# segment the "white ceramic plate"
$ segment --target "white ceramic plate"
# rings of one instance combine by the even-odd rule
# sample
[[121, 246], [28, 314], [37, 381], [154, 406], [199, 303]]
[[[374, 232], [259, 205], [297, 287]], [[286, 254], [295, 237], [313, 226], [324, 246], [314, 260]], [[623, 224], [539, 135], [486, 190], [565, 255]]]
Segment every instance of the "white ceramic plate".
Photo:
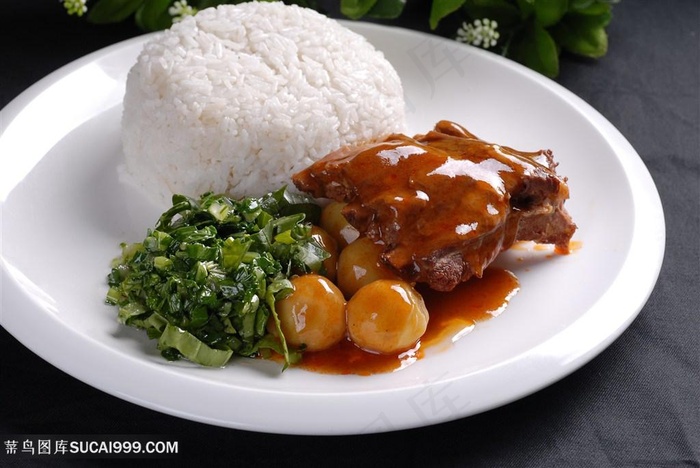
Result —
[[569, 177], [572, 198], [567, 205], [579, 227], [575, 239], [583, 245], [571, 255], [548, 258], [538, 251], [506, 252], [498, 262], [515, 272], [522, 286], [504, 314], [486, 322], [445, 351], [437, 352], [398, 372], [367, 377], [320, 375], [293, 368], [281, 374], [277, 364], [255, 360], [239, 360], [224, 369], [206, 369], [162, 360], [142, 332], [117, 325], [114, 309], [103, 304], [109, 262], [117, 253], [120, 241], [139, 241], [154, 220], [135, 209], [132, 192], [118, 181], [116, 168], [122, 159], [119, 122], [126, 75], [145, 40], [139, 37], [99, 51], [58, 70], [23, 93], [2, 111], [2, 135], [0, 139], [0, 201], [2, 205], [2, 326], [36, 354], [71, 375], [114, 396], [176, 416], [227, 427], [288, 434], [342, 434], [377, 432], [427, 425], [464, 417], [504, 404], [541, 389], [585, 364], [618, 337], [643, 307], [655, 283], [663, 258], [665, 234], [663, 214], [656, 188], [640, 158], [623, 136], [590, 106], [555, 83], [496, 55], [417, 32], [357, 23], [347, 24], [373, 42], [396, 67], [405, 84], [411, 132], [424, 132], [442, 118], [459, 122], [482, 138], [525, 150], [551, 148], [560, 164], [558, 172]]

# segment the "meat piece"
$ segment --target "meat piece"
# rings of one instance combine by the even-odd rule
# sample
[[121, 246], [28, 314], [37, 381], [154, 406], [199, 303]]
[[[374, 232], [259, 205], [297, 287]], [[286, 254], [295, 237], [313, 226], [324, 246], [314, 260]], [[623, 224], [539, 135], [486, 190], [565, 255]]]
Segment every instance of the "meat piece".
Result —
[[555, 244], [559, 251], [568, 251], [568, 245], [576, 227], [563, 206], [569, 194], [565, 179], [557, 176], [552, 155], [550, 151], [524, 152], [482, 141], [457, 124], [442, 120], [428, 134], [412, 137], [396, 134], [381, 142], [354, 147], [341, 148], [292, 177], [296, 187], [318, 198], [330, 198], [348, 203], [342, 213], [354, 227], [373, 240], [384, 244], [382, 260], [408, 280], [426, 283], [435, 290], [448, 291], [473, 276], [479, 277], [497, 255], [518, 240]]

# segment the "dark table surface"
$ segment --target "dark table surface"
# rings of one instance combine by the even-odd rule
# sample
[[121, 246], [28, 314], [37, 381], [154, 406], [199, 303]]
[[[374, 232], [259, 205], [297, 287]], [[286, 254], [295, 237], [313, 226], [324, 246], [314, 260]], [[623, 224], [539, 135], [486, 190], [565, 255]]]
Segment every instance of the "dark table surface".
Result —
[[[638, 151], [658, 187], [666, 215], [667, 239], [665, 259], [657, 285], [640, 314], [620, 338], [580, 370], [535, 394], [485, 413], [429, 427], [371, 435], [322, 437], [273, 435], [219, 428], [172, 417], [120, 400], [85, 384], [44, 362], [0, 327], [0, 434], [5, 440], [19, 434], [163, 434], [179, 441], [179, 455], [171, 461], [219, 456], [233, 466], [325, 466], [385, 465], [414, 466], [691, 467], [700, 467], [700, 246], [700, 3], [696, 0], [625, 0], [614, 7], [614, 19], [609, 27], [610, 47], [607, 57], [595, 62], [564, 57], [558, 82], [588, 102], [616, 126]], [[140, 33], [131, 23], [95, 27], [63, 13], [59, 1], [3, 1], [0, 17], [0, 108], [42, 77], [85, 54]], [[0, 465], [32, 463], [40, 460], [12, 458], [0, 446]], [[96, 465], [110, 460], [73, 460], [74, 464]], [[417, 22], [407, 17], [404, 24], [413, 27]]]

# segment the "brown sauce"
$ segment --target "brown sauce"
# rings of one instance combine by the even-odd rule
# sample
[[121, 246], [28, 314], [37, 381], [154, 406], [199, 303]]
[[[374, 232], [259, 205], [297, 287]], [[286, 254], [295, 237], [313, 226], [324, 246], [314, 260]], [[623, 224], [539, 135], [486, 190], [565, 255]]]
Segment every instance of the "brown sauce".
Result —
[[580, 250], [583, 246], [582, 241], [575, 240], [571, 240], [568, 245], [568, 249], [564, 249], [557, 246], [553, 249], [555, 254], [564, 255]]
[[451, 344], [470, 332], [480, 322], [499, 315], [506, 307], [509, 301], [519, 289], [519, 283], [515, 275], [506, 270], [495, 268], [485, 269], [482, 279], [473, 278], [449, 292], [438, 292], [425, 288], [419, 288], [428, 309], [430, 317], [427, 331], [413, 349], [394, 355], [373, 354], [360, 349], [348, 340], [344, 340], [334, 347], [324, 351], [306, 353], [298, 367], [319, 373], [368, 375], [395, 371], [404, 368], [424, 356], [426, 349], [448, 349]]

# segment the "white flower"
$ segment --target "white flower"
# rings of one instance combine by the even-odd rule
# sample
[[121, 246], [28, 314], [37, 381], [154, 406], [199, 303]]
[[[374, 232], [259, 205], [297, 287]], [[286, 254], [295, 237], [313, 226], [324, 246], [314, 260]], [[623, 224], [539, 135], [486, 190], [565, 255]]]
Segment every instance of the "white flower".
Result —
[[501, 34], [497, 31], [498, 25], [496, 21], [485, 18], [475, 20], [471, 23], [464, 22], [461, 27], [457, 30], [457, 41], [469, 44], [486, 49], [496, 46]]
[[187, 4], [187, 0], [178, 0], [168, 9], [168, 13], [173, 17], [173, 23], [181, 21], [186, 17], [196, 14], [197, 9]]
[[86, 0], [63, 0], [63, 4], [69, 15], [73, 15], [80, 16], [87, 12]]

